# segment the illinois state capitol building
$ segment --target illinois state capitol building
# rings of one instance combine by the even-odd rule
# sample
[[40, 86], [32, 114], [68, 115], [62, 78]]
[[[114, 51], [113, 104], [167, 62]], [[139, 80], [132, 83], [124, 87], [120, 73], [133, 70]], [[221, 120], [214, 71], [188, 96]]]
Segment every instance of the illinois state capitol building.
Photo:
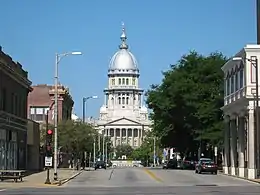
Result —
[[146, 132], [150, 130], [151, 121], [148, 118], [148, 109], [143, 103], [143, 89], [139, 88], [139, 77], [140, 75], [136, 58], [134, 56], [128, 49], [126, 33], [123, 26], [121, 38], [121, 44], [119, 45], [119, 49], [112, 57], [109, 65], [108, 74], [108, 88], [104, 89], [105, 100], [103, 105], [100, 109], [100, 116], [97, 125], [101, 133], [105, 136], [109, 136], [114, 147], [124, 144], [128, 144], [135, 148], [141, 145]]

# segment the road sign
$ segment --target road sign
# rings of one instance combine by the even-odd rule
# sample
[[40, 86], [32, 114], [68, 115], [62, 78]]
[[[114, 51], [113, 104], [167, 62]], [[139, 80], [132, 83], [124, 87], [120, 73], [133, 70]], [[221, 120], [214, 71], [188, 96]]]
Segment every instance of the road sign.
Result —
[[52, 165], [52, 157], [49, 157], [45, 156], [45, 167], [51, 167]]
[[214, 147], [214, 152], [216, 157], [217, 156], [217, 152], [218, 148], [216, 147]]

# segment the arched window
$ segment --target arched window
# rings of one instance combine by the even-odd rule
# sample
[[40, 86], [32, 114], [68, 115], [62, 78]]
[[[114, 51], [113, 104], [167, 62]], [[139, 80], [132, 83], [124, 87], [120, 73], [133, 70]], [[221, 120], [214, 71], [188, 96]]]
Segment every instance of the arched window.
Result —
[[122, 83], [124, 86], [125, 82], [125, 78], [122, 78]]
[[129, 85], [129, 80], [130, 79], [126, 78], [126, 85]]
[[115, 79], [113, 77], [112, 81], [112, 85], [115, 85]]
[[127, 97], [126, 99], [126, 103], [128, 106], [129, 102], [129, 97]]
[[122, 104], [125, 104], [125, 97], [123, 97], [122, 100]]
[[134, 77], [132, 80], [132, 85], [136, 85], [136, 79]]
[[118, 79], [118, 84], [121, 85], [121, 78]]
[[121, 97], [119, 97], [118, 100], [118, 104], [121, 104]]

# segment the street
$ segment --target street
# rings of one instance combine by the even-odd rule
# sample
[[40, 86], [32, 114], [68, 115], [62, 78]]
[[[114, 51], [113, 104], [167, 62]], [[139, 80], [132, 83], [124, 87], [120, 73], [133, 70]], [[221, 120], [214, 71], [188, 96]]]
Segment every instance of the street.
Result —
[[116, 194], [133, 195], [140, 195], [144, 194], [155, 195], [166, 194], [185, 195], [197, 193], [211, 195], [240, 194], [246, 195], [259, 193], [260, 189], [260, 185], [252, 182], [219, 174], [220, 175], [202, 174], [195, 174], [194, 171], [184, 170], [168, 170], [156, 169], [134, 168], [117, 168], [113, 169], [90, 171], [86, 171], [74, 179], [60, 187], [44, 188], [24, 188], [13, 190], [10, 189], [0, 190], [0, 195], [19, 194], [35, 194], [40, 195], [51, 194], [55, 194], [94, 195], [94, 194], [101, 195], [112, 195]]

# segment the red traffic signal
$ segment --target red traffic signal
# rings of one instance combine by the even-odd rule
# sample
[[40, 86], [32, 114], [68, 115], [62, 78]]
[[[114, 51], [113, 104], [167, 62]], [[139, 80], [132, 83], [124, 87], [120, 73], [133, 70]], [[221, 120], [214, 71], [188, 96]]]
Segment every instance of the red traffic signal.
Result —
[[49, 129], [47, 132], [48, 135], [52, 135], [53, 133], [53, 131]]

